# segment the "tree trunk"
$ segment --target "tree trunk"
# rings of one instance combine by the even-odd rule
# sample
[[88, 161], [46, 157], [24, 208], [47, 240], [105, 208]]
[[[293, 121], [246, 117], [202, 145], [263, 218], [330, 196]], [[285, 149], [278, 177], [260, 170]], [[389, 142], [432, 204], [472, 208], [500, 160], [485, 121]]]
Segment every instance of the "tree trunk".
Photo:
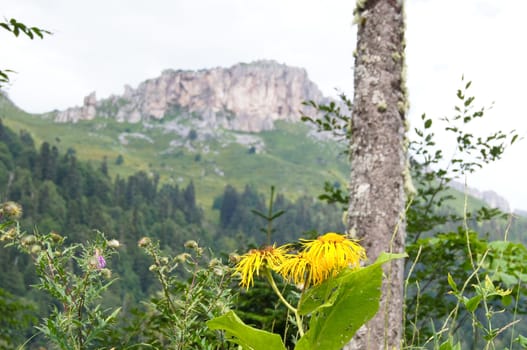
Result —
[[[354, 77], [354, 100], [351, 133], [350, 155], [351, 159], [350, 192], [350, 203], [348, 213], [348, 235], [360, 239], [367, 252], [369, 260], [373, 262], [382, 251], [404, 252], [405, 230], [403, 217], [405, 204], [404, 175], [406, 170], [405, 117], [407, 107], [404, 71], [404, 18], [402, 0], [367, 0], [358, 2], [356, 13], [358, 24], [357, 44]], [[381, 349], [399, 349], [401, 345], [403, 297], [403, 260], [399, 259], [386, 267], [379, 313], [366, 325], [344, 349], [376, 350]]]

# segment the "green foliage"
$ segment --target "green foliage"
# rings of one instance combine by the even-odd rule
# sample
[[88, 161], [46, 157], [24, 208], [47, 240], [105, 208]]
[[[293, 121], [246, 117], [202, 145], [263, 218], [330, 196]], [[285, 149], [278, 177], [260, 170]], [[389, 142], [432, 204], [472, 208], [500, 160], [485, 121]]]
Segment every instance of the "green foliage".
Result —
[[[294, 322], [287, 309], [284, 308], [276, 294], [272, 291], [264, 280], [257, 279], [254, 283], [254, 286], [248, 290], [241, 290], [237, 297], [233, 310], [245, 323], [249, 324], [253, 327], [281, 335], [284, 343], [288, 346], [292, 346], [297, 339], [297, 334], [292, 331]], [[276, 281], [277, 287], [287, 301], [293, 305], [297, 303], [300, 297], [298, 290], [294, 287], [278, 279]]]
[[244, 348], [258, 350], [277, 350], [286, 349], [279, 335], [253, 328], [245, 324], [233, 311], [229, 311], [229, 312], [221, 316], [215, 318], [207, 322], [207, 326], [212, 329], [225, 331], [227, 339], [232, 342], [238, 344]]
[[[99, 232], [91, 242], [65, 244], [66, 239], [55, 232], [44, 234], [37, 232], [30, 234], [22, 232], [15, 220], [21, 216], [21, 208], [15, 202], [6, 202], [0, 208], [0, 241], [5, 243], [6, 248], [13, 246], [30, 256], [35, 266], [39, 281], [33, 287], [47, 293], [51, 298], [52, 312], [44, 317], [37, 329], [44, 340], [38, 340], [60, 349], [98, 349], [114, 347], [125, 348], [147, 347], [157, 349], [173, 348], [178, 349], [228, 349], [229, 347], [220, 334], [204, 327], [204, 322], [229, 310], [235, 297], [230, 288], [230, 274], [227, 266], [220, 260], [205, 252], [195, 241], [187, 241], [185, 245], [186, 251], [174, 257], [164, 254], [157, 243], [153, 243], [149, 238], [143, 237], [138, 244], [153, 261], [148, 270], [157, 277], [161, 290], [154, 293], [143, 309], [121, 315], [121, 308], [114, 303], [107, 309], [102, 305], [116, 279], [111, 280], [112, 272], [109, 258], [121, 245], [116, 239], [108, 240]], [[33, 319], [23, 310], [25, 306], [0, 289], [0, 310], [6, 311], [1, 323], [9, 329], [0, 332], [0, 342], [3, 348], [10, 348], [23, 341], [24, 337], [17, 337], [12, 332], [16, 330], [23, 330]]]
[[272, 235], [275, 230], [272, 226], [274, 220], [278, 218], [284, 214], [286, 210], [280, 210], [275, 212], [273, 208], [274, 200], [274, 193], [275, 189], [274, 186], [271, 186], [270, 193], [268, 209], [267, 213], [264, 213], [257, 210], [251, 210], [252, 213], [260, 217], [265, 220], [266, 224], [266, 228], [261, 228], [261, 230], [266, 236], [266, 244], [271, 246], [271, 239]]
[[[329, 278], [321, 284], [304, 290], [297, 309], [299, 314], [309, 318], [309, 330], [298, 339], [295, 349], [302, 350], [322, 349], [326, 350], [339, 349], [348, 342], [359, 328], [375, 315], [379, 307], [380, 291], [382, 280], [382, 264], [397, 258], [404, 258], [406, 254], [390, 254], [384, 253], [374, 264], [358, 269], [346, 269], [334, 278]], [[224, 315], [207, 322], [208, 328], [225, 330], [228, 339], [247, 348], [258, 349], [286, 349], [278, 335], [256, 329], [245, 324], [232, 311]], [[354, 309], [351, 313], [341, 311]]]
[[53, 345], [61, 349], [83, 349], [97, 347], [107, 336], [111, 325], [115, 320], [120, 308], [109, 310], [102, 310], [100, 303], [101, 294], [112, 284], [111, 271], [106, 266], [106, 260], [119, 245], [117, 241], [107, 241], [103, 235], [98, 235], [93, 242], [83, 246], [76, 244], [64, 246], [65, 238], [55, 233], [51, 233], [43, 235], [38, 232], [27, 234], [19, 230], [17, 226], [10, 225], [2, 229], [0, 240], [7, 242], [6, 247], [13, 246], [30, 256], [34, 262], [39, 280], [35, 287], [49, 294], [55, 300], [53, 310], [49, 316], [43, 320], [37, 328]]
[[[342, 221], [342, 211], [335, 205], [325, 205], [307, 196], [303, 196], [293, 202], [285, 198], [283, 194], [279, 193], [275, 196], [273, 190], [273, 207], [266, 206], [266, 201], [271, 200], [270, 196], [267, 200], [263, 195], [257, 192], [254, 186], [246, 186], [241, 193], [231, 185], [227, 185], [222, 196], [217, 197], [214, 202], [213, 209], [219, 210], [220, 226], [219, 234], [223, 237], [227, 236], [237, 238], [238, 232], [243, 232], [243, 237], [239, 238], [241, 241], [239, 246], [258, 245], [266, 242], [263, 236], [271, 233], [274, 241], [280, 244], [289, 241], [295, 240], [312, 232], [332, 231], [337, 232], [342, 232], [344, 228]], [[270, 232], [270, 218], [274, 220], [273, 226]], [[257, 211], [258, 220], [255, 220], [254, 215]], [[266, 226], [261, 227], [262, 218]]]
[[[257, 191], [256, 186], [247, 186], [240, 192], [230, 186], [238, 202], [232, 209], [233, 219], [223, 228], [217, 228], [214, 222], [205, 221], [203, 210], [197, 203], [199, 193], [191, 182], [186, 188], [168, 184], [159, 184], [159, 177], [141, 172], [122, 178], [118, 176], [112, 180], [101, 166], [79, 161], [75, 149], [63, 154], [57, 146], [44, 142], [37, 151], [34, 147], [35, 143], [27, 131], [16, 134], [10, 129], [0, 124], [0, 143], [5, 151], [0, 162], [7, 170], [6, 177], [8, 181], [0, 183], [0, 191], [23, 205], [24, 213], [20, 223], [22, 229], [29, 230], [38, 225], [40, 232], [67, 232], [73, 244], [92, 240], [93, 229], [109, 232], [124, 243], [138, 240], [146, 231], [154, 239], [163, 242], [162, 249], [168, 252], [176, 250], [188, 239], [199, 238], [200, 243], [228, 251], [235, 250], [250, 243], [259, 243], [264, 241], [261, 231], [262, 221], [251, 214], [251, 209], [266, 213], [265, 204], [269, 199]], [[105, 307], [123, 305], [123, 318], [139, 320], [145, 310], [132, 311], [127, 305], [145, 299], [158, 288], [155, 278], [148, 270], [148, 261], [137, 247], [128, 245], [119, 253], [119, 263], [110, 260], [112, 273], [119, 278], [108, 289], [106, 296], [101, 302]], [[276, 194], [273, 213], [287, 211], [282, 216], [274, 218], [278, 224], [273, 232], [279, 242], [298, 238], [304, 231], [329, 229], [335, 231], [342, 231], [341, 214], [339, 210], [317, 203], [310, 197], [301, 197], [295, 202], [287, 200], [283, 194]], [[6, 249], [0, 256], [0, 275], [3, 282], [1, 286], [14, 293], [28, 297], [35, 301], [40, 315], [48, 315], [50, 304], [46, 296], [35, 291], [28, 290], [26, 286], [37, 282], [37, 277], [29, 261], [12, 249]], [[265, 313], [258, 316], [259, 320], [251, 319], [261, 325], [278, 330], [285, 330], [286, 322], [274, 322], [272, 317], [285, 314], [276, 305], [276, 299], [265, 307]], [[253, 308], [241, 313], [246, 321], [258, 315], [260, 311]], [[218, 196], [216, 209], [221, 212], [221, 205], [229, 202]], [[240, 301], [240, 305], [249, 305], [250, 297]], [[119, 326], [129, 327], [120, 321]], [[137, 312], [138, 318], [134, 318], [133, 312]], [[14, 268], [6, 268], [13, 265], [19, 261]], [[102, 157], [101, 164], [106, 162]]]
[[146, 237], [139, 239], [139, 245], [153, 262], [148, 269], [156, 276], [161, 289], [145, 304], [145, 308], [125, 331], [120, 342], [122, 346], [137, 344], [148, 344], [150, 348], [163, 349], [169, 348], [178, 349], [226, 349], [227, 345], [220, 335], [203, 326], [205, 321], [225, 313], [233, 304], [234, 294], [230, 288], [230, 274], [227, 266], [223, 264], [221, 260], [213, 257], [194, 241], [185, 242], [185, 252], [172, 256], [163, 253], [160, 249], [159, 244]]
[[0, 288], [0, 315], [3, 315], [0, 319], [0, 348], [5, 349], [14, 349], [16, 345], [24, 342], [27, 335], [24, 333], [27, 328], [28, 327], [36, 323], [36, 318], [34, 314], [34, 306], [28, 302], [11, 294]]
[[[352, 102], [345, 94], [341, 93], [339, 97], [341, 101], [341, 106], [333, 101], [327, 105], [323, 104], [319, 104], [312, 100], [303, 102], [303, 105], [313, 108], [316, 111], [323, 115], [315, 118], [304, 114], [301, 116], [301, 120], [315, 125], [318, 132], [329, 132], [340, 142], [345, 142], [351, 138], [351, 119], [349, 116], [352, 110]], [[350, 153], [347, 149], [343, 153]]]
[[[300, 313], [304, 315], [311, 314], [308, 331], [299, 341], [296, 348], [300, 350], [323, 349], [340, 349], [349, 342], [357, 330], [377, 313], [379, 307], [380, 293], [382, 281], [382, 265], [394, 259], [404, 258], [407, 254], [394, 254], [382, 253], [376, 262], [364, 268], [356, 270], [346, 270], [335, 279], [330, 279], [326, 282], [310, 290], [302, 296], [299, 307]], [[350, 313], [342, 312], [342, 310], [354, 310]]]

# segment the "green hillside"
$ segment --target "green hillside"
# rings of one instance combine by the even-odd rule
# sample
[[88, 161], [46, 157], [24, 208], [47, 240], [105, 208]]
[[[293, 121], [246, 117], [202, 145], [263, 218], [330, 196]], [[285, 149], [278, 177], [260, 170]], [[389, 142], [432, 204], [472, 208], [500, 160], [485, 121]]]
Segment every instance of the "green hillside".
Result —
[[[80, 159], [99, 164], [106, 158], [111, 175], [127, 176], [140, 170], [158, 173], [162, 182], [187, 184], [192, 179], [198, 190], [198, 200], [206, 209], [211, 206], [213, 198], [222, 192], [227, 183], [240, 188], [250, 183], [263, 192], [267, 192], [271, 185], [275, 185], [278, 191], [293, 199], [305, 194], [318, 195], [325, 180], [345, 184], [348, 174], [346, 157], [341, 154], [342, 147], [333, 142], [316, 140], [308, 135], [309, 129], [306, 125], [277, 122], [275, 130], [252, 134], [223, 130], [219, 139], [203, 140], [183, 139], [176, 134], [168, 131], [159, 123], [149, 125], [125, 123], [103, 118], [75, 123], [55, 123], [45, 115], [34, 115], [25, 113], [3, 97], [0, 103], [0, 115], [5, 125], [16, 131], [27, 130], [33, 137], [37, 144], [46, 141], [63, 152], [72, 147]], [[233, 140], [244, 136], [259, 138], [263, 144], [263, 150], [257, 151]], [[174, 141], [184, 143], [184, 146], [174, 147], [169, 144]], [[121, 154], [124, 161], [119, 165], [115, 162]]]

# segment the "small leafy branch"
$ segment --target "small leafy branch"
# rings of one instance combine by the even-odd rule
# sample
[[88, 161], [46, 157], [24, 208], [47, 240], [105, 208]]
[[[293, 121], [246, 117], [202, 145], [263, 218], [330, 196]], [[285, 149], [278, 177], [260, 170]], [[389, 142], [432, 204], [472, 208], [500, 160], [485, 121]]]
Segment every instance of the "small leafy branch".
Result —
[[[13, 18], [9, 20], [5, 19], [4, 21], [0, 22], [0, 27], [11, 33], [17, 37], [21, 34], [24, 34], [32, 40], [36, 37], [43, 39], [45, 34], [49, 35], [53, 34], [51, 32], [41, 28], [37, 27], [31, 27], [24, 24], [20, 22]], [[4, 84], [8, 84], [10, 80], [9, 77], [9, 73], [16, 73], [12, 70], [8, 69], [3, 69], [5, 70], [0, 70], [0, 89]]]
[[[339, 93], [339, 102], [332, 101], [328, 104], [320, 104], [312, 100], [303, 102], [304, 106], [310, 107], [320, 114], [316, 117], [307, 116], [302, 110], [301, 120], [313, 124], [316, 128], [318, 132], [326, 132], [331, 134], [337, 141], [345, 141], [351, 139], [351, 121], [350, 114], [352, 110], [352, 101], [343, 93]], [[345, 149], [344, 153], [349, 153], [349, 151]]]
[[36, 35], [43, 40], [45, 34], [51, 35], [51, 32], [41, 28], [37, 27], [32, 27], [28, 26], [23, 23], [19, 22], [16, 19], [12, 18], [8, 21], [6, 18], [3, 22], [0, 22], [0, 27], [1, 27], [10, 32], [17, 37], [22, 33], [31, 39], [34, 39]]

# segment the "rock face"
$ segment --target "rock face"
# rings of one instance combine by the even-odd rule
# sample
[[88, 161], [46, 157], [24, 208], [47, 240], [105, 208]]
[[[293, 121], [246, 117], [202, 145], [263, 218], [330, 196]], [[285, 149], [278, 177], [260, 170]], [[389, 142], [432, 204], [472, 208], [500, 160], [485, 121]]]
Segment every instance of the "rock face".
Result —
[[200, 119], [210, 127], [249, 132], [256, 132], [272, 129], [274, 120], [298, 121], [300, 117], [299, 111], [302, 107], [302, 102], [306, 100], [314, 100], [318, 102], [324, 100], [322, 94], [314, 83], [310, 81], [304, 69], [292, 67], [272, 61], [258, 61], [248, 64], [241, 63], [228, 68], [218, 68], [195, 71], [169, 70], [163, 71], [160, 77], [143, 82], [135, 89], [127, 85], [122, 96], [113, 96], [97, 101], [94, 92], [86, 97], [82, 107], [74, 107], [57, 113], [55, 120], [59, 122], [73, 122], [101, 117], [114, 118], [119, 121], [136, 122], [158, 120], [180, 113], [186, 113]]
[[84, 98], [84, 103], [82, 107], [78, 107], [70, 108], [64, 111], [58, 113], [55, 120], [58, 122], [76, 122], [79, 120], [90, 120], [96, 118], [96, 110], [97, 106], [96, 95], [94, 91]]

